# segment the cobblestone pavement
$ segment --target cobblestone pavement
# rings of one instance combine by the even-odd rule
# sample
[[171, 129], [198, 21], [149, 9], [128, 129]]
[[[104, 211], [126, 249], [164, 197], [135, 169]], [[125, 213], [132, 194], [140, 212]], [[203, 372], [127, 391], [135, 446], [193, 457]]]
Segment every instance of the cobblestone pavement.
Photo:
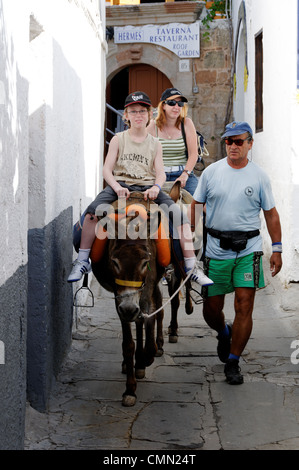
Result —
[[[164, 356], [156, 359], [153, 365], [146, 369], [146, 377], [137, 384], [137, 401], [134, 407], [122, 407], [121, 398], [125, 388], [125, 376], [121, 374], [121, 345], [122, 337], [120, 324], [111, 294], [105, 291], [93, 280], [91, 288], [95, 296], [95, 306], [91, 308], [81, 308], [77, 310], [77, 326], [75, 321], [71, 349], [54, 387], [47, 413], [39, 413], [28, 405], [26, 415], [25, 450], [135, 450], [236, 450], [290, 450], [299, 448], [299, 365], [294, 362], [299, 362], [299, 319], [298, 314], [299, 284], [290, 284], [286, 290], [280, 287], [278, 280], [274, 279], [256, 295], [253, 333], [240, 363], [245, 384], [237, 386], [228, 385], [224, 379], [223, 364], [219, 362], [216, 351], [216, 334], [205, 323], [202, 317], [202, 305], [195, 306], [194, 314], [186, 316], [182, 301], [179, 316], [179, 341], [175, 344], [168, 343], [167, 328], [170, 317], [169, 306], [166, 307], [164, 328], [165, 334]], [[227, 297], [225, 309], [226, 318], [233, 320], [233, 295]], [[162, 286], [163, 292], [166, 301], [166, 287]]]

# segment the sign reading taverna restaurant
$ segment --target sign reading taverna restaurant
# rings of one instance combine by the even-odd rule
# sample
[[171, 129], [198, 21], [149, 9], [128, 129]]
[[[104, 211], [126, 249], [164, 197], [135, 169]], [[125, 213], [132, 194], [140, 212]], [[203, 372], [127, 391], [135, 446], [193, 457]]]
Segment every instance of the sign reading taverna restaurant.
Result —
[[191, 24], [173, 23], [162, 25], [129, 26], [121, 27], [114, 27], [114, 41], [116, 44], [127, 43], [148, 43], [158, 45], [167, 48], [181, 58], [195, 58], [200, 57], [200, 26], [199, 21]]

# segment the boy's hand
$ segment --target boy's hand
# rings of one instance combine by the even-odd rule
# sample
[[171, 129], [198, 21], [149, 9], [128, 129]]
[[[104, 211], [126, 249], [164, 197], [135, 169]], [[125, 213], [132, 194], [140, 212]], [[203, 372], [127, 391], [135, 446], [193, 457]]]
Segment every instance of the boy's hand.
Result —
[[130, 192], [128, 188], [125, 188], [120, 185], [119, 184], [117, 188], [113, 188], [116, 193], [119, 199], [120, 198], [125, 197], [127, 200], [130, 195]]
[[156, 199], [159, 193], [160, 190], [157, 185], [156, 187], [155, 185], [145, 191], [144, 194], [144, 198], [146, 202], [148, 200], [146, 199], [154, 200]]

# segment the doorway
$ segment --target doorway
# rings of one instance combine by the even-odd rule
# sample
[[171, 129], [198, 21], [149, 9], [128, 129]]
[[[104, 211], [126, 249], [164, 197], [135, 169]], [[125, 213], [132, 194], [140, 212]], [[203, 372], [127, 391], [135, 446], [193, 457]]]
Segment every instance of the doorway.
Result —
[[[172, 84], [166, 75], [164, 75], [161, 71], [150, 65], [144, 64], [136, 64], [125, 68], [118, 72], [111, 80], [106, 89], [106, 102], [119, 112], [123, 112], [123, 106], [126, 96], [130, 93], [136, 91], [143, 91], [148, 94], [151, 100], [153, 107], [157, 107], [162, 93], [166, 88], [172, 87]], [[110, 129], [113, 133], [123, 130], [120, 116], [108, 109], [107, 108], [106, 117], [106, 128]], [[106, 141], [110, 141], [113, 135], [107, 132], [106, 133]]]
[[172, 85], [168, 78], [159, 70], [149, 65], [143, 64], [139, 64], [130, 67], [129, 72], [129, 92], [140, 90], [146, 92], [149, 96], [151, 100], [153, 107], [157, 107], [162, 93], [166, 88], [172, 87]]

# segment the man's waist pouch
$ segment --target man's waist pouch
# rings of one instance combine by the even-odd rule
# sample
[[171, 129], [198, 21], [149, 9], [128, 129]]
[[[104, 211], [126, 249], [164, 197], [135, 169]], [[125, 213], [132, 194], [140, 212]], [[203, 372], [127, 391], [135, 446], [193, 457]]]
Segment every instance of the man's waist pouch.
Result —
[[222, 231], [216, 230], [212, 228], [206, 228], [207, 231], [212, 237], [220, 239], [220, 247], [227, 250], [230, 249], [236, 252], [239, 252], [245, 249], [247, 244], [247, 240], [255, 237], [259, 235], [260, 231], [258, 230], [259, 229], [245, 232], [241, 231]]

